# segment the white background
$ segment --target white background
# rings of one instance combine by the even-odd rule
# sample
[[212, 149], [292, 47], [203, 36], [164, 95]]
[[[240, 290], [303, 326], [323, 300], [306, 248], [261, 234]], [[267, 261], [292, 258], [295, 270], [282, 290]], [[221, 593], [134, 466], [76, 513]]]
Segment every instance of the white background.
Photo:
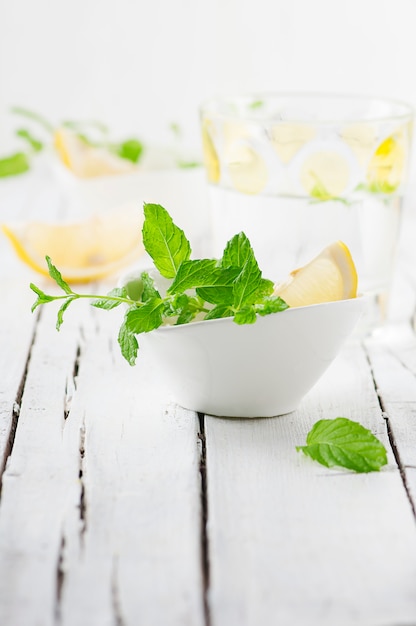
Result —
[[117, 138], [133, 134], [147, 141], [164, 142], [170, 137], [169, 125], [173, 121], [182, 127], [187, 143], [199, 149], [198, 106], [205, 98], [220, 93], [284, 90], [338, 92], [358, 92], [402, 99], [416, 105], [416, 0], [64, 0], [0, 0], [0, 139], [3, 149], [11, 139], [11, 129], [16, 120], [10, 116], [9, 106], [18, 105], [37, 110], [52, 120], [95, 118], [107, 123]]

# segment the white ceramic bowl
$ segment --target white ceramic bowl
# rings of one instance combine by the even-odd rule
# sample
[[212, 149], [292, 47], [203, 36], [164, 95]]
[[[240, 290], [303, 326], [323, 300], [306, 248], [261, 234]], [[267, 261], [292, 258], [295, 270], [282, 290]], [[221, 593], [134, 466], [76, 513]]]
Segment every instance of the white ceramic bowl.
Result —
[[365, 305], [364, 297], [348, 300], [289, 309], [285, 311], [258, 318], [255, 324], [238, 326], [231, 318], [191, 323], [179, 326], [165, 326], [138, 337], [140, 346], [156, 360], [175, 401], [185, 408], [212, 415], [234, 417], [261, 417], [281, 415], [295, 410], [305, 395], [317, 381], [336, 356], [341, 346], [354, 327]]

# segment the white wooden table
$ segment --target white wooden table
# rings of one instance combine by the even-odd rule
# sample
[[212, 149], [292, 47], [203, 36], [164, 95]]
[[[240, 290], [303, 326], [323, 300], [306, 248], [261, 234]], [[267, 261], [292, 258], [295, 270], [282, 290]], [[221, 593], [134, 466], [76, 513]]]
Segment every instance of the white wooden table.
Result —
[[[416, 340], [415, 327], [416, 277], [411, 230], [406, 229], [407, 247], [402, 245], [399, 277], [396, 281], [391, 315], [395, 321], [383, 333], [364, 342], [352, 340], [296, 412], [279, 418], [251, 420], [225, 419], [195, 414], [174, 405], [158, 382], [158, 371], [143, 358], [132, 369], [120, 356], [116, 338], [121, 313], [74, 305], [58, 335], [54, 329], [56, 308], [50, 304], [35, 315], [29, 312], [35, 295], [27, 287], [34, 274], [21, 267], [1, 241], [0, 305], [0, 454], [2, 473], [0, 508], [0, 626], [416, 626]], [[388, 448], [389, 463], [381, 472], [364, 475], [324, 468], [294, 450], [317, 419], [339, 416], [354, 418], [377, 434]]]

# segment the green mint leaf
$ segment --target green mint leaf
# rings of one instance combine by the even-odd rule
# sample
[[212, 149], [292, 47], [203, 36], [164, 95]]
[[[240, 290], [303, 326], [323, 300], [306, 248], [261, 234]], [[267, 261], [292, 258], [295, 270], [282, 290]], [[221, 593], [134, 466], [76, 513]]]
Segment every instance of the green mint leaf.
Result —
[[220, 267], [213, 270], [211, 275], [210, 284], [196, 288], [197, 295], [205, 301], [213, 304], [224, 305], [232, 305], [234, 300], [234, 284], [240, 273], [240, 269], [235, 267], [230, 267], [224, 268]]
[[96, 130], [105, 135], [110, 131], [107, 126], [101, 122], [96, 120], [88, 120], [80, 121], [66, 120], [61, 123], [62, 127], [63, 126], [78, 133], [83, 134], [85, 129], [92, 128]]
[[139, 160], [142, 155], [143, 151], [143, 144], [138, 140], [134, 139], [130, 139], [121, 143], [117, 148], [117, 154], [122, 158], [130, 161], [136, 164]]
[[210, 280], [217, 263], [215, 260], [204, 259], [202, 260], [189, 260], [182, 262], [173, 281], [168, 290], [169, 294], [181, 293], [192, 288], [201, 287], [212, 284]]
[[201, 163], [197, 161], [188, 161], [180, 160], [180, 158], [177, 162], [177, 166], [182, 169], [190, 169], [195, 168], [201, 166]]
[[54, 133], [54, 128], [52, 124], [39, 114], [25, 108], [15, 106], [10, 110], [14, 113], [21, 116], [36, 122], [37, 123], [50, 133]]
[[120, 346], [121, 352], [123, 356], [128, 362], [132, 366], [134, 367], [137, 356], [138, 348], [139, 348], [137, 340], [134, 333], [130, 331], [127, 325], [125, 318], [120, 328], [118, 336], [118, 342]]
[[189, 259], [191, 252], [191, 248], [188, 240], [182, 230], [174, 224], [172, 219], [169, 214], [161, 205], [144, 203], [144, 210], [145, 219], [143, 227], [143, 241], [145, 249], [150, 256], [161, 275], [167, 278], [174, 278], [181, 263]]
[[[95, 307], [106, 310], [110, 310], [115, 308], [121, 304], [121, 301], [117, 300], [108, 299], [104, 297], [98, 297], [100, 298], [95, 300], [90, 304]], [[127, 298], [128, 295], [126, 287], [120, 288], [115, 288], [106, 295], [111, 297]]]
[[253, 255], [248, 257], [244, 264], [242, 271], [236, 279], [234, 286], [234, 301], [233, 303], [236, 310], [242, 309], [247, 305], [255, 303], [258, 294], [258, 290], [262, 287], [262, 276], [256, 260]]
[[262, 278], [260, 282], [259, 286], [256, 292], [258, 298], [271, 296], [271, 294], [273, 294], [274, 289], [274, 285], [273, 281], [266, 279]]
[[43, 143], [35, 138], [27, 129], [20, 129], [16, 131], [16, 135], [25, 140], [35, 152], [40, 152], [43, 148]]
[[30, 289], [36, 293], [38, 297], [34, 304], [32, 305], [31, 309], [32, 313], [38, 306], [46, 303], [55, 300], [55, 298], [56, 297], [45, 294], [42, 290], [32, 283], [30, 283]]
[[220, 264], [223, 267], [227, 267], [232, 266], [242, 268], [249, 257], [250, 258], [254, 257], [250, 241], [242, 231], [227, 242]]
[[264, 105], [264, 101], [262, 100], [254, 100], [248, 105], [250, 109], [255, 110], [263, 107]]
[[327, 467], [340, 466], [357, 472], [364, 473], [374, 471], [379, 471], [381, 467], [387, 464], [387, 454], [384, 445], [367, 429], [357, 422], [341, 417], [334, 419], [326, 419], [318, 421], [307, 435], [307, 446], [298, 446], [296, 450], [301, 450], [309, 457]]
[[142, 272], [141, 277], [143, 289], [141, 296], [141, 301], [145, 302], [154, 298], [161, 298], [159, 291], [156, 289], [154, 281], [152, 277], [146, 272]]
[[49, 275], [65, 293], [69, 294], [73, 294], [72, 290], [64, 279], [59, 271], [53, 264], [49, 256], [45, 256], [48, 267]]
[[223, 305], [217, 305], [212, 309], [205, 315], [204, 320], [220, 319], [221, 318], [231, 317], [234, 315], [234, 311], [229, 306]]
[[0, 159], [0, 178], [5, 177], [17, 175], [27, 172], [30, 168], [28, 157], [23, 152], [19, 152], [10, 156]]
[[61, 326], [63, 322], [63, 317], [64, 313], [74, 299], [70, 297], [66, 300], [65, 300], [58, 311], [57, 317], [56, 330], [58, 330], [59, 331]]
[[283, 299], [278, 296], [271, 296], [263, 299], [260, 303], [256, 303], [255, 307], [256, 311], [259, 315], [263, 316], [274, 313], [283, 311], [289, 308], [287, 304]]
[[139, 334], [144, 332], [148, 332], [157, 328], [163, 323], [162, 314], [164, 306], [164, 302], [159, 298], [153, 298], [144, 304], [139, 308], [132, 307], [126, 312], [125, 323], [129, 331], [135, 334]]
[[179, 124], [175, 122], [172, 122], [169, 126], [170, 129], [174, 136], [178, 139], [180, 138], [182, 134], [182, 130]]
[[178, 317], [175, 325], [180, 325], [190, 323], [194, 318], [196, 314], [196, 312], [191, 310], [189, 308], [182, 310]]
[[234, 322], [240, 325], [247, 324], [252, 324], [256, 322], [256, 314], [255, 310], [253, 306], [248, 306], [236, 312], [234, 316]]

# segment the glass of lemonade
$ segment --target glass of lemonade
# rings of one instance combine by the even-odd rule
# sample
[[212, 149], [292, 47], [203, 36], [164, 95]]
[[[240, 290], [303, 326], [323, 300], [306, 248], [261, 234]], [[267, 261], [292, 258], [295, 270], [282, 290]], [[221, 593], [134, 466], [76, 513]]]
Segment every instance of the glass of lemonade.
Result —
[[275, 281], [284, 279], [291, 270], [306, 263], [333, 241], [343, 240], [350, 249], [356, 264], [359, 278], [359, 291], [371, 295], [374, 306], [366, 321], [372, 326], [382, 321], [386, 313], [387, 297], [393, 271], [403, 202], [403, 194], [408, 172], [412, 129], [413, 111], [409, 105], [394, 100], [355, 96], [300, 94], [262, 94], [249, 96], [214, 98], [201, 105], [201, 121], [204, 161], [211, 194], [213, 254], [220, 255], [228, 238], [243, 230], [250, 239], [264, 275]]

